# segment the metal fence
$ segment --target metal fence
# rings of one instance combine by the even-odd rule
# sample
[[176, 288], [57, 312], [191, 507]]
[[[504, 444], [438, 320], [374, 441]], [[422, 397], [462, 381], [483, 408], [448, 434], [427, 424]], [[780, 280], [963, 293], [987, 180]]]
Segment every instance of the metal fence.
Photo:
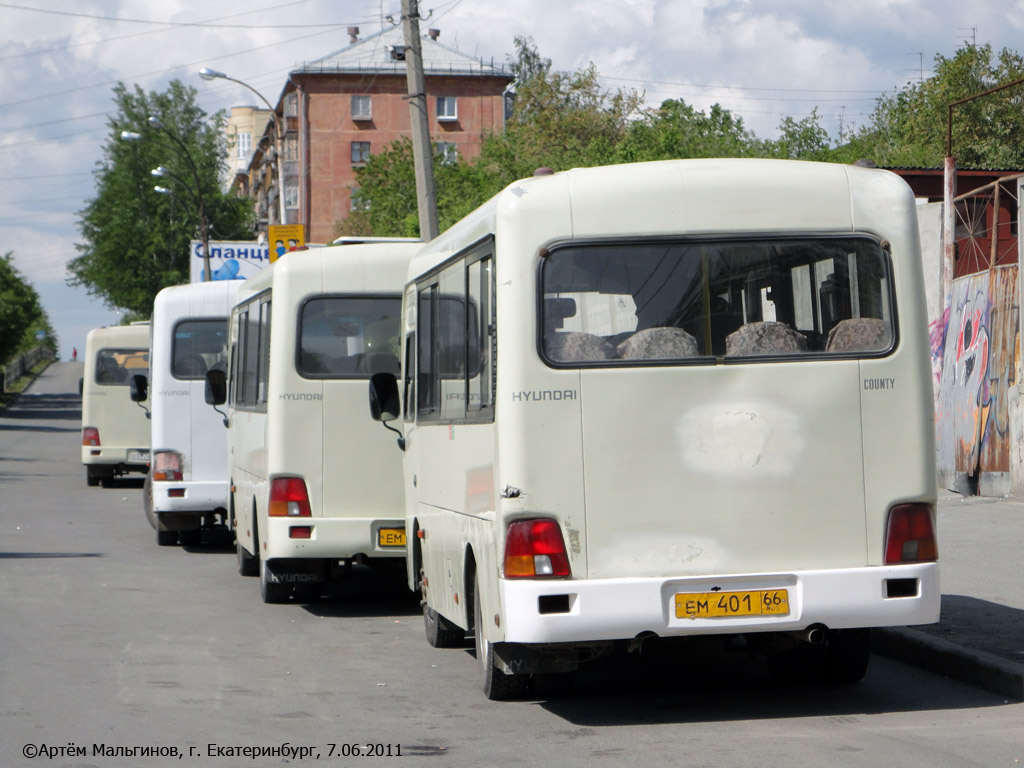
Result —
[[48, 346], [39, 346], [12, 360], [2, 367], [2, 376], [0, 376], [0, 393], [8, 391], [11, 385], [38, 363], [42, 360], [54, 360], [54, 351]]

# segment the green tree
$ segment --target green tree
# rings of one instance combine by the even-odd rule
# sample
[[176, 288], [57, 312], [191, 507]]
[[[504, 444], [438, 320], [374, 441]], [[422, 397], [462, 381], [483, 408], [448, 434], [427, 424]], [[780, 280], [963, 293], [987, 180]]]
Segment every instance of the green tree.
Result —
[[[1005, 48], [995, 57], [990, 45], [961, 47], [952, 58], [936, 56], [933, 76], [880, 98], [869, 123], [851, 141], [852, 154], [869, 157], [881, 166], [941, 167], [945, 155], [949, 103], [1024, 77], [1024, 59], [1016, 52]], [[952, 122], [954, 155], [961, 167], [1024, 168], [1024, 147], [1018, 139], [1024, 132], [1024, 86], [1020, 86], [971, 101], [955, 108]]]
[[[113, 90], [117, 113], [109, 120], [110, 133], [104, 147], [104, 155], [95, 172], [97, 193], [80, 213], [79, 229], [84, 241], [78, 245], [79, 255], [69, 263], [69, 285], [82, 286], [112, 307], [125, 308], [136, 316], [150, 317], [154, 295], [164, 287], [189, 281], [189, 241], [198, 238], [198, 200], [201, 195], [209, 224], [210, 239], [245, 239], [251, 237], [251, 206], [247, 201], [226, 195], [219, 184], [227, 156], [222, 112], [210, 117], [195, 103], [196, 90], [174, 80], [164, 92], [145, 92], [136, 85], [132, 90], [120, 82]], [[167, 196], [155, 192], [152, 171], [162, 165], [173, 175], [159, 181], [173, 192]], [[142, 134], [141, 141], [122, 140], [122, 130]], [[148, 117], [156, 116], [167, 131], [149, 125]], [[168, 131], [184, 144], [187, 153], [168, 135]], [[190, 160], [199, 179], [198, 190]]]
[[715, 103], [707, 114], [679, 100], [665, 100], [657, 110], [645, 110], [640, 117], [630, 124], [626, 135], [617, 147], [614, 158], [615, 162], [634, 162], [681, 158], [742, 157], [754, 154], [758, 146], [755, 136], [744, 128], [742, 119], [734, 117], [731, 112]]
[[0, 365], [41, 343], [36, 339], [36, 332], [43, 331], [47, 335], [43, 344], [56, 351], [57, 341], [48, 317], [39, 300], [38, 293], [13, 265], [13, 252], [8, 252], [0, 258]]

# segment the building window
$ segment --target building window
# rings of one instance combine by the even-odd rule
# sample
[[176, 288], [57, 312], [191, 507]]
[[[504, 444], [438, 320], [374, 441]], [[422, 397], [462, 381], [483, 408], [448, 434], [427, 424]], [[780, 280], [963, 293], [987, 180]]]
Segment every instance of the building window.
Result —
[[370, 208], [370, 204], [368, 200], [360, 199], [360, 187], [352, 187], [350, 190], [350, 211], [368, 211]]
[[363, 164], [369, 161], [370, 157], [370, 142], [366, 141], [353, 141], [351, 144], [351, 160], [353, 164]]
[[298, 141], [293, 137], [285, 137], [283, 144], [284, 144], [284, 159], [288, 161], [298, 161]]
[[286, 208], [293, 209], [297, 209], [299, 206], [299, 189], [297, 185], [290, 185], [285, 185], [285, 202]]
[[252, 150], [252, 134], [247, 132], [246, 132], [236, 134], [236, 143], [237, 157], [241, 159], [247, 158], [250, 154]]
[[447, 165], [453, 165], [457, 163], [458, 159], [458, 153], [456, 144], [451, 142], [437, 142], [435, 145], [435, 153], [441, 163]]
[[372, 118], [371, 107], [371, 97], [368, 95], [353, 95], [351, 98], [351, 112], [353, 120], [369, 120]]
[[455, 97], [443, 97], [437, 97], [437, 119], [443, 121], [452, 121], [457, 120], [457, 106]]
[[286, 95], [284, 101], [284, 116], [293, 118], [298, 116], [298, 101], [296, 92], [293, 92]]

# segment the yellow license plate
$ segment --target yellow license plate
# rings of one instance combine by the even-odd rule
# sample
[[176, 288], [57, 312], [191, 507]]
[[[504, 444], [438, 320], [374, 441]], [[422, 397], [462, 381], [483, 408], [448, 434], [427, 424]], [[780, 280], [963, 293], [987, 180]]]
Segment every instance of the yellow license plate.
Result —
[[404, 528], [381, 528], [378, 532], [378, 544], [382, 547], [406, 547], [406, 533]]
[[691, 593], [679, 593], [675, 595], [675, 613], [677, 618], [684, 619], [785, 615], [789, 615], [788, 591], [784, 589], [770, 590]]

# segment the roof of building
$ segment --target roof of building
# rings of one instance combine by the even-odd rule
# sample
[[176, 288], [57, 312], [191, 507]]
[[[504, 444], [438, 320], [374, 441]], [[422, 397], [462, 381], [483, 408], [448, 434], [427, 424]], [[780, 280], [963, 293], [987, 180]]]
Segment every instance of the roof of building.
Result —
[[[394, 53], [403, 51], [405, 46], [404, 35], [401, 26], [394, 26], [355, 42], [322, 58], [301, 63], [292, 70], [292, 74], [329, 73], [405, 74], [405, 60], [395, 57]], [[494, 76], [512, 79], [511, 71], [503, 64], [488, 63], [440, 43], [434, 38], [428, 35], [422, 37], [421, 45], [424, 75], [437, 75]]]

